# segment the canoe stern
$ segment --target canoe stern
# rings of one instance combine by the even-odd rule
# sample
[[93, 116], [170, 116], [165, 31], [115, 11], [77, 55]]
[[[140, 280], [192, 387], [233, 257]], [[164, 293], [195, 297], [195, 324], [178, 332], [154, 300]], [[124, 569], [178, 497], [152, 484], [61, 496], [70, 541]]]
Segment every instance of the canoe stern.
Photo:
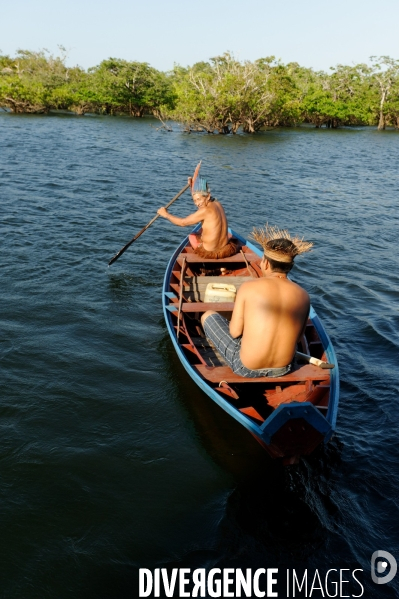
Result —
[[289, 459], [297, 456], [310, 454], [325, 438], [330, 436], [332, 427], [329, 422], [311, 402], [292, 402], [288, 404], [281, 404], [261, 426], [261, 434], [257, 437], [260, 443], [273, 455]]

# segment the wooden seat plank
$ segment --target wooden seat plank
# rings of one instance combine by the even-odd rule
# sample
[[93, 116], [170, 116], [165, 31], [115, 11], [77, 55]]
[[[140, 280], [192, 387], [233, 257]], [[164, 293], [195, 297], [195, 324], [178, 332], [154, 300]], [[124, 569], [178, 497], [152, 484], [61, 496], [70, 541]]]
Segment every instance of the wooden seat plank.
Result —
[[236, 286], [241, 284], [245, 282], [254, 280], [254, 277], [246, 276], [234, 276], [230, 275], [222, 276], [208, 276], [202, 275], [200, 276], [189, 277], [185, 276], [184, 279], [184, 285], [194, 285], [200, 288], [205, 288], [210, 283], [215, 283], [232, 284]]
[[233, 311], [234, 307], [234, 302], [211, 302], [207, 303], [203, 302], [187, 302], [182, 304], [182, 312], [204, 312], [208, 310], [213, 310], [219, 312], [226, 312]]
[[[221, 259], [215, 259], [203, 258], [195, 254], [188, 253], [184, 253], [179, 255], [177, 259], [178, 264], [182, 265], [183, 257], [185, 257], [187, 263], [220, 263], [218, 264], [230, 263], [245, 262], [243, 255], [239, 253], [229, 257]], [[260, 261], [261, 259], [256, 253], [252, 252], [246, 252], [245, 257], [248, 262], [256, 261]]]
[[210, 367], [197, 364], [193, 366], [201, 376], [210, 382], [217, 384], [223, 380], [229, 383], [273, 383], [271, 384], [300, 382], [308, 380], [317, 381], [330, 381], [330, 374], [325, 370], [310, 364], [302, 365], [294, 370], [294, 371], [280, 377], [268, 377], [250, 378], [242, 377], [234, 373], [229, 366]]

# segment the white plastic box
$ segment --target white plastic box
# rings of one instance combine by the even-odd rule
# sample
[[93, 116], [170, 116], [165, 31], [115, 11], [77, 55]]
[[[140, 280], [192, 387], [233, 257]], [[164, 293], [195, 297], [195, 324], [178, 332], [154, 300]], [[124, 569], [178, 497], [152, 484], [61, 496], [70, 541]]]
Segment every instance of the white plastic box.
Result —
[[217, 283], [209, 283], [206, 288], [204, 301], [207, 303], [234, 302], [236, 297], [236, 288], [233, 284]]

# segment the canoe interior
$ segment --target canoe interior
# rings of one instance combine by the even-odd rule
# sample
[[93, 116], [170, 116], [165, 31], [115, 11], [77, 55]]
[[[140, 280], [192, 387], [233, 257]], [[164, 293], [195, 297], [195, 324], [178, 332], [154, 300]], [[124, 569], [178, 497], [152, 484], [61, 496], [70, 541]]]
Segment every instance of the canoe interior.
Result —
[[[260, 262], [262, 258], [243, 239], [238, 254], [223, 260], [205, 260], [197, 256], [187, 242], [182, 244], [169, 265], [164, 286], [164, 308], [171, 335], [184, 366], [194, 378], [200, 381], [203, 389], [225, 409], [244, 424], [272, 456], [284, 457], [288, 460], [295, 461], [299, 455], [309, 453], [321, 442], [331, 428], [331, 372], [309, 364], [295, 364], [293, 372], [278, 378], [264, 377], [257, 379], [244, 378], [234, 374], [217, 351], [206, 339], [200, 321], [202, 313], [210, 309], [217, 311], [229, 319], [234, 306], [233, 302], [205, 303], [205, 291], [208, 283], [221, 282], [234, 285], [238, 289], [244, 282], [261, 276]], [[309, 318], [304, 336], [298, 346], [298, 351], [326, 361], [331, 361], [331, 352], [327, 356], [325, 339], [319, 333], [320, 327], [315, 326], [314, 319]], [[270, 440], [266, 435], [268, 424], [280, 409], [303, 404], [321, 415], [312, 417], [318, 422], [312, 425], [312, 419], [299, 417], [304, 414], [298, 412], [294, 422], [291, 418], [286, 418]], [[323, 423], [328, 413], [330, 422]]]

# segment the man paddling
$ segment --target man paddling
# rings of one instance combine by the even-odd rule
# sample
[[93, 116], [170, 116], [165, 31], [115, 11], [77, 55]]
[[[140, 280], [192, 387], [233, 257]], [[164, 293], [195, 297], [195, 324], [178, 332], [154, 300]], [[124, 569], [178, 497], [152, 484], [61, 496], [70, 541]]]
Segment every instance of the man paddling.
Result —
[[237, 252], [237, 241], [229, 237], [228, 232], [228, 224], [224, 210], [220, 202], [212, 197], [206, 179], [199, 176], [199, 171], [201, 163], [200, 162], [194, 173], [193, 177], [188, 180], [191, 188], [192, 196], [194, 203], [197, 207], [197, 211], [184, 218], [182, 218], [169, 214], [166, 208], [162, 207], [157, 211], [159, 215], [168, 220], [175, 225], [180, 226], [192, 226], [202, 222], [202, 229], [200, 235], [192, 234], [189, 237], [190, 242], [196, 254], [203, 258], [214, 259], [219, 259], [231, 256]]
[[252, 236], [262, 247], [264, 251], [261, 266], [263, 277], [243, 284], [239, 289], [230, 323], [217, 312], [209, 311], [204, 313], [201, 320], [206, 335], [222, 355], [227, 363], [236, 374], [251, 378], [263, 376], [279, 377], [290, 372], [298, 341], [303, 334], [309, 314], [310, 302], [308, 293], [298, 285], [287, 278], [287, 274], [291, 270], [295, 256], [309, 251], [313, 244], [297, 238], [292, 238], [286, 230], [281, 231], [267, 225], [262, 229], [254, 229]]

